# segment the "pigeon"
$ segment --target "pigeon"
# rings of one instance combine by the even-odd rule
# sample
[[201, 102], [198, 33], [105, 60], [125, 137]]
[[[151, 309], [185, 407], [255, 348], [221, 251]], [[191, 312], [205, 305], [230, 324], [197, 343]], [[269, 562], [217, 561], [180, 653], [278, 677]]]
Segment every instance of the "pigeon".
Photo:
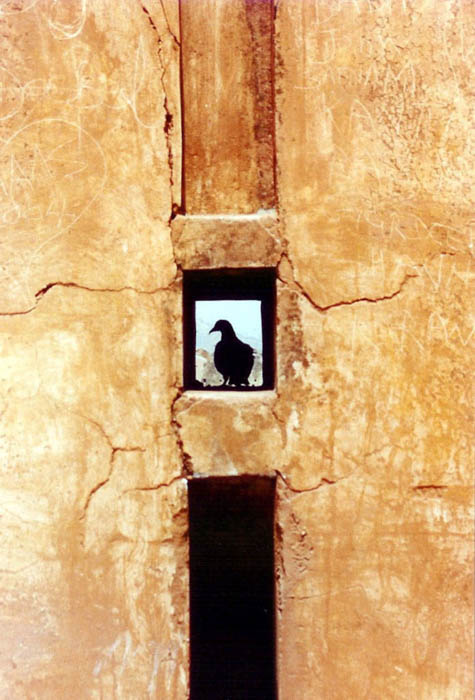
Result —
[[221, 319], [217, 321], [209, 333], [221, 331], [221, 340], [216, 344], [214, 352], [214, 363], [217, 370], [223, 377], [223, 386], [227, 384], [238, 386], [242, 385], [249, 386], [248, 380], [254, 361], [254, 353], [252, 347], [238, 339], [232, 325], [229, 321]]

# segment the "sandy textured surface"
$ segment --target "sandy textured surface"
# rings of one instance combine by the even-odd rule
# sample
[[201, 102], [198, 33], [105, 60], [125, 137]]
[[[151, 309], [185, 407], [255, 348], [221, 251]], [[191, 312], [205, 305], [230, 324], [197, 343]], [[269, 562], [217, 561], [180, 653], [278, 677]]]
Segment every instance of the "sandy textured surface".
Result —
[[[266, 1], [252, 11], [241, 0], [205, 3], [193, 16], [191, 0], [184, 0], [181, 19], [187, 75], [180, 86], [180, 21], [176, 1], [45, 0], [1, 2], [0, 251], [0, 696], [10, 699], [186, 699], [188, 683], [188, 564], [186, 479], [199, 475], [278, 474], [278, 501], [276, 514], [279, 700], [352, 699], [465, 700], [472, 697], [473, 508], [472, 285], [473, 152], [470, 96], [474, 7], [468, 0], [437, 2], [279, 0], [273, 20]], [[269, 392], [182, 392], [181, 269], [268, 266], [277, 268], [277, 387]], [[184, 110], [185, 175], [182, 171], [182, 102]], [[277, 156], [277, 202], [274, 189], [273, 155]], [[202, 13], [215, 19], [200, 32]], [[230, 152], [216, 159], [219, 143]], [[183, 178], [188, 207], [181, 200]]]

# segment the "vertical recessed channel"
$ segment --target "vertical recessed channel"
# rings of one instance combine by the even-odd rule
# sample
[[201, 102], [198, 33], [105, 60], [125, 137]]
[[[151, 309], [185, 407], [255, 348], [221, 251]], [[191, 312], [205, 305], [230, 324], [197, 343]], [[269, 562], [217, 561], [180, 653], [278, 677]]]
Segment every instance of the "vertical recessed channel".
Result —
[[275, 628], [274, 597], [274, 517], [275, 479], [267, 477], [247, 477], [196, 478], [188, 482], [190, 548], [190, 611], [191, 667], [190, 676], [191, 700], [276, 700]]
[[274, 101], [273, 38], [274, 0], [180, 0], [180, 16], [183, 135], [183, 204], [189, 214], [245, 214], [275, 207], [274, 138]]

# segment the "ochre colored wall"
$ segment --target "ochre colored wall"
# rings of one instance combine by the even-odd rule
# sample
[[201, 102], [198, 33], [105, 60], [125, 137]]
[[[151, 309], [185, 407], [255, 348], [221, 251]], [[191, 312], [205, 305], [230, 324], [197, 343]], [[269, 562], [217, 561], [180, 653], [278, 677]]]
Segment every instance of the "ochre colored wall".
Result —
[[[180, 19], [177, 1], [21, 0], [1, 3], [0, 254], [0, 687], [5, 698], [187, 698], [188, 675], [187, 480], [191, 475], [277, 474], [276, 572], [279, 700], [334, 698], [472, 698], [473, 512], [470, 289], [473, 151], [470, 147], [470, 79], [474, 5], [466, 0], [411, 2], [407, 0], [280, 0], [274, 9], [273, 47], [257, 35], [271, 23], [263, 10], [247, 13], [241, 0], [208, 0], [206, 34], [184, 0]], [[277, 388], [271, 392], [207, 394], [181, 391], [181, 269], [230, 266], [277, 266]], [[206, 149], [214, 134], [223, 138], [236, 91], [235, 108], [247, 107], [236, 127], [239, 144], [220, 164]], [[182, 142], [190, 208], [186, 214], [182, 200]], [[237, 23], [230, 41], [218, 41], [229, 16]], [[203, 55], [214, 28], [212, 72]], [[272, 90], [262, 88], [268, 66], [275, 66]], [[268, 118], [269, 100], [275, 99], [275, 131]], [[234, 56], [239, 81], [233, 86], [229, 58]]]
[[176, 3], [135, 2], [22, 0], [1, 3], [2, 117], [0, 124], [1, 191], [0, 446], [1, 583], [0, 696], [7, 698], [185, 698], [187, 683], [187, 603], [186, 482], [180, 479], [161, 487], [181, 474], [181, 454], [170, 412], [180, 374], [180, 295], [168, 222], [173, 201], [179, 201], [181, 155], [179, 77], [178, 13]]
[[282, 698], [468, 698], [472, 697], [473, 417], [470, 383], [473, 361], [473, 330], [469, 316], [473, 294], [472, 242], [474, 153], [470, 92], [475, 4], [463, 0], [414, 2], [394, 0], [344, 2], [285, 0], [279, 4], [276, 27], [277, 71], [276, 78], [280, 217], [288, 256], [280, 294], [295, 307], [295, 325], [303, 332], [281, 365], [276, 412], [284, 431], [282, 467], [296, 489], [322, 487], [302, 494], [283, 491], [290, 510], [281, 520], [284, 542], [283, 604], [279, 655]]

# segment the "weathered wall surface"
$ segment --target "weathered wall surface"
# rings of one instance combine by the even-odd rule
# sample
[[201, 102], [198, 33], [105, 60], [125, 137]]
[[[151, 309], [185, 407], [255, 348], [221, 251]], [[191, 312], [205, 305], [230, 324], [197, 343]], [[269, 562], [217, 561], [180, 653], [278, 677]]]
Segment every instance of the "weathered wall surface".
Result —
[[0, 443], [1, 589], [0, 694], [2, 698], [96, 698], [185, 697], [187, 682], [186, 482], [179, 478], [163, 487], [181, 474], [181, 454], [170, 416], [180, 370], [179, 343], [180, 297], [168, 223], [173, 201], [179, 201], [181, 152], [179, 84], [178, 16], [176, 3], [26, 0], [1, 3], [2, 117], [0, 124], [1, 192], [0, 347]]
[[[178, 5], [173, 0], [111, 3], [28, 0], [2, 3], [1, 137], [0, 434], [1, 598], [0, 687], [7, 698], [186, 698], [188, 653], [186, 476], [196, 474], [278, 473], [278, 653], [280, 698], [468, 698], [472, 696], [472, 481], [470, 377], [472, 328], [468, 325], [472, 255], [469, 225], [473, 202], [470, 190], [470, 40], [475, 19], [472, 2], [280, 0], [275, 11], [275, 72], [278, 211], [252, 215], [252, 209], [271, 206], [269, 173], [258, 172], [268, 161], [269, 128], [255, 93], [260, 82], [243, 81], [236, 106], [245, 105], [266, 124], [261, 142], [252, 144], [252, 119], [241, 124], [250, 148], [238, 149], [221, 180], [218, 165], [205, 177], [197, 164], [196, 212], [248, 214], [244, 217], [169, 216], [181, 203], [181, 157]], [[181, 392], [180, 267], [213, 267], [278, 265], [277, 390], [260, 394]], [[233, 173], [249, 167], [249, 153], [262, 187], [243, 191]], [[212, 45], [218, 74], [226, 76], [229, 46]], [[182, 87], [202, 99], [208, 84], [205, 72]], [[241, 1], [235, 8], [246, 46], [253, 23], [245, 22]], [[242, 49], [238, 64], [248, 70], [255, 58]], [[217, 14], [233, 8], [210, 2]], [[205, 190], [223, 183], [224, 194]]]
[[473, 128], [469, 90], [473, 46], [474, 6], [472, 2], [343, 2], [282, 0], [277, 13], [277, 111], [280, 214], [287, 247], [291, 282], [281, 293], [293, 306], [302, 341], [287, 350], [294, 360], [281, 357], [277, 414], [287, 428], [287, 473], [293, 486], [306, 490], [328, 479], [318, 490], [284, 494], [289, 513], [280, 517], [284, 541], [282, 594], [283, 604], [279, 661], [282, 698], [469, 698], [472, 694], [472, 443], [473, 431], [470, 386], [473, 340], [466, 303], [473, 296], [470, 222], [473, 215]]

